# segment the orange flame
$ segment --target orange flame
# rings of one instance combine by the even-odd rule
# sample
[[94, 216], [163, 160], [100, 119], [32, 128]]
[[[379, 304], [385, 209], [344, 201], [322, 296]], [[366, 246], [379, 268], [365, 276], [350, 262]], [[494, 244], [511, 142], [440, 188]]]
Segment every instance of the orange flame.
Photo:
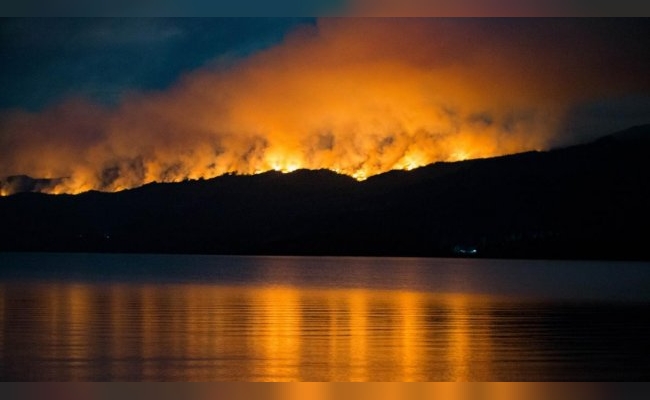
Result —
[[76, 98], [37, 113], [13, 111], [0, 116], [0, 175], [27, 174], [34, 177], [67, 178], [46, 190], [52, 193], [77, 193], [89, 190], [117, 191], [155, 181], [166, 182], [215, 177], [226, 173], [253, 174], [271, 170], [289, 172], [300, 168], [315, 169], [326, 168], [361, 180], [392, 169], [409, 170], [438, 161], [454, 161], [545, 148], [570, 104], [594, 94], [589, 83], [594, 79], [593, 73], [570, 74], [593, 60], [584, 53], [579, 60], [565, 60], [561, 70], [556, 65], [564, 49], [526, 37], [512, 37], [461, 21], [324, 19], [317, 26], [297, 29], [279, 45], [230, 65], [215, 65], [190, 73], [167, 91], [128, 95], [112, 110]]

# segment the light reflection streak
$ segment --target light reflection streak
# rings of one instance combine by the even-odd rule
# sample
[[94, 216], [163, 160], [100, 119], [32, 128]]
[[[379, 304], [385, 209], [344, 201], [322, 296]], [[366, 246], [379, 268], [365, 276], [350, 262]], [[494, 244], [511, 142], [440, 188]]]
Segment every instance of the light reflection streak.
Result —
[[91, 324], [89, 322], [91, 298], [90, 288], [81, 284], [74, 284], [67, 287], [65, 293], [66, 303], [69, 319], [69, 323], [67, 331], [67, 337], [68, 351], [67, 358], [75, 361], [76, 368], [70, 369], [71, 375], [70, 380], [84, 380], [85, 375], [82, 367], [90, 356], [92, 334], [90, 331]]
[[329, 370], [334, 372], [330, 376], [330, 380], [339, 381], [343, 380], [345, 378], [337, 373], [338, 369], [335, 367], [349, 359], [349, 351], [345, 355], [346, 346], [342, 343], [338, 334], [344, 327], [346, 321], [343, 318], [342, 305], [339, 299], [332, 298], [325, 299], [327, 306], [327, 313], [329, 316], [329, 322], [325, 336], [326, 336], [328, 343], [327, 353], [328, 359], [328, 366]]
[[447, 299], [451, 317], [449, 329], [450, 343], [449, 348], [448, 361], [450, 365], [451, 375], [449, 380], [458, 382], [469, 381], [469, 340], [470, 342], [469, 333], [468, 317], [466, 299], [461, 296], [454, 296]]
[[299, 292], [294, 289], [277, 287], [261, 289], [256, 296], [259, 305], [255, 311], [255, 321], [254, 332], [256, 348], [263, 361], [258, 364], [259, 376], [267, 377], [274, 381], [287, 381], [296, 380], [299, 375], [299, 368], [301, 325], [301, 317], [299, 312]]
[[400, 381], [416, 381], [421, 380], [420, 369], [422, 346], [421, 339], [421, 305], [417, 294], [410, 292], [402, 292], [398, 294], [399, 308], [402, 312], [401, 344], [397, 347], [401, 349], [401, 358], [402, 376]]
[[368, 297], [366, 292], [361, 290], [355, 290], [348, 294], [349, 304], [350, 328], [350, 381], [364, 381], [368, 380], [368, 362], [367, 343], [369, 334], [367, 326], [368, 310]]

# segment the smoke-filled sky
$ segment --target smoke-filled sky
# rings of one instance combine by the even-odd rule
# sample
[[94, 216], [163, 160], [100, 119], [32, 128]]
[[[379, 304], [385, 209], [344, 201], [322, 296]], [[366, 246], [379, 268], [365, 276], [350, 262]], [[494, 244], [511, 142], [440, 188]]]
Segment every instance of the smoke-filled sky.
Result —
[[75, 193], [92, 189], [113, 191], [153, 182], [215, 177], [227, 172], [255, 173], [273, 169], [287, 171], [299, 168], [328, 168], [360, 179], [392, 169], [409, 169], [430, 163], [537, 150], [586, 141], [603, 134], [650, 121], [650, 23], [645, 19], [376, 19], [372, 18], [314, 19], [157, 19], [3, 19], [0, 29], [0, 178], [22, 174], [40, 178], [64, 178], [46, 191]]

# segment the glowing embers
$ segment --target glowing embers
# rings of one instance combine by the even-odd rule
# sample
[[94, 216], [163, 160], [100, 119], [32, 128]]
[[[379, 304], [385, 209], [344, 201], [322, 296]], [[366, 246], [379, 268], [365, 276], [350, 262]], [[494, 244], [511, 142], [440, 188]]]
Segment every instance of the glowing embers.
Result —
[[459, 150], [455, 151], [451, 154], [450, 159], [452, 161], [461, 161], [466, 160], [470, 158], [469, 153], [463, 150]]
[[287, 173], [293, 172], [301, 168], [300, 164], [295, 161], [279, 161], [277, 159], [271, 162], [271, 169], [278, 172]]
[[418, 168], [427, 164], [427, 157], [423, 154], [419, 152], [409, 152], [402, 157], [394, 166], [392, 169], [396, 169], [410, 171], [414, 169]]

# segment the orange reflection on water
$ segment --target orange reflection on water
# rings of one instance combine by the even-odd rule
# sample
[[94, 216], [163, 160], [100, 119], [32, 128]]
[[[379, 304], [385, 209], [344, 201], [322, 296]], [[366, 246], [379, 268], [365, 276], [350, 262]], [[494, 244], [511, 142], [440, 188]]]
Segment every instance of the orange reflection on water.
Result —
[[[368, 378], [367, 374], [368, 362], [368, 354], [367, 343], [369, 334], [367, 325], [368, 313], [367, 305], [369, 297], [367, 291], [358, 290], [348, 291], [347, 296], [349, 300], [349, 307], [348, 311], [350, 320], [349, 326], [350, 334], [350, 375], [349, 380], [354, 381], [366, 381]], [[337, 336], [340, 332], [334, 332]]]
[[423, 349], [422, 343], [420, 339], [422, 335], [422, 327], [421, 296], [415, 293], [409, 292], [401, 292], [398, 294], [399, 308], [402, 312], [401, 341], [398, 347], [401, 351], [401, 359], [402, 375], [399, 381], [414, 381], [423, 380], [420, 371], [422, 360], [421, 358]]
[[261, 380], [284, 381], [299, 380], [299, 376], [301, 329], [301, 322], [299, 292], [293, 289], [280, 287], [258, 289], [254, 294], [253, 299], [255, 306], [252, 314], [253, 318], [249, 340], [259, 361], [255, 366], [255, 376], [259, 376]]
[[[460, 294], [438, 295], [399, 290], [297, 288], [288, 286], [246, 286], [115, 284], [44, 284], [26, 291], [0, 289], [0, 319], [9, 331], [0, 333], [0, 349], [4, 349], [3, 358], [18, 359], [20, 355], [11, 342], [21, 341], [21, 331], [29, 336], [29, 357], [58, 363], [42, 379], [70, 380], [273, 381], [377, 381], [488, 380], [491, 351], [489, 334], [490, 314], [480, 311], [480, 304], [491, 300]], [[11, 311], [11, 317], [4, 312], [7, 297], [15, 307], [31, 304], [40, 310]]]
[[64, 294], [66, 302], [67, 315], [69, 319], [69, 325], [67, 331], [66, 339], [69, 351], [68, 350], [67, 357], [74, 360], [76, 368], [71, 369], [71, 380], [85, 380], [85, 370], [84, 366], [89, 358], [92, 347], [93, 332], [91, 331], [94, 327], [89, 321], [91, 315], [91, 288], [81, 284], [75, 284], [66, 287]]
[[468, 381], [469, 373], [469, 332], [467, 309], [466, 299], [462, 296], [451, 296], [446, 299], [449, 308], [452, 312], [450, 314], [451, 318], [449, 331], [450, 341], [448, 357], [451, 372], [448, 381]]

